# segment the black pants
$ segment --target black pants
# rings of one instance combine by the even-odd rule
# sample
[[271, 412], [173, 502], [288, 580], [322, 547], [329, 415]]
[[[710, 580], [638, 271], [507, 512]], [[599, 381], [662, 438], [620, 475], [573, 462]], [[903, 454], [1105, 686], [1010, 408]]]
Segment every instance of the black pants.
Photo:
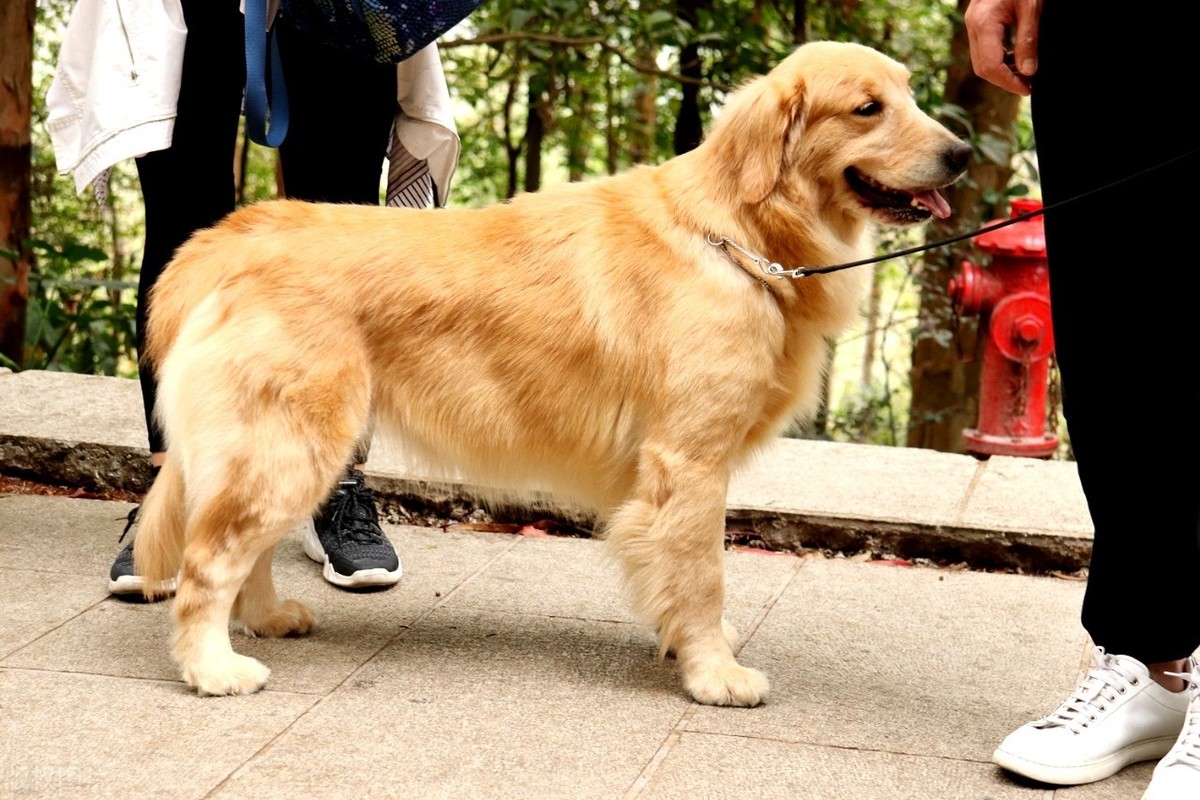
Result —
[[[1188, 190], [1200, 183], [1200, 158], [1195, 154], [1045, 214], [1053, 317], [1067, 427], [1096, 534], [1081, 621], [1096, 645], [1149, 663], [1185, 658], [1200, 646], [1200, 492], [1193, 485], [1191, 457], [1200, 450], [1200, 428], [1193, 417], [1200, 397], [1194, 377], [1200, 272], [1191, 250], [1194, 216]], [[1200, 137], [1178, 112], [1189, 103], [1179, 92], [1193, 70], [1197, 11], [1190, 3], [1172, 7], [1169, 22], [1150, 35], [1114, 23], [1113, 17], [1064, 2], [1044, 4], [1038, 70], [1032, 89], [1032, 109], [1044, 200], [1049, 205], [1147, 169], [1200, 147]]]
[[[245, 80], [244, 19], [237, 0], [184, 0], [183, 9], [188, 32], [172, 147], [136, 159], [145, 206], [146, 238], [141, 270], [136, 318], [138, 351], [142, 351], [147, 303], [153, 286], [174, 252], [195, 230], [211, 226], [235, 208], [233, 163]], [[302, 200], [378, 204], [382, 170], [396, 107], [396, 66], [350, 59], [297, 32], [282, 19], [276, 23], [288, 92], [290, 123], [280, 154], [285, 195]], [[157, 384], [149, 369], [139, 369], [150, 452], [164, 451], [163, 437], [152, 416]]]

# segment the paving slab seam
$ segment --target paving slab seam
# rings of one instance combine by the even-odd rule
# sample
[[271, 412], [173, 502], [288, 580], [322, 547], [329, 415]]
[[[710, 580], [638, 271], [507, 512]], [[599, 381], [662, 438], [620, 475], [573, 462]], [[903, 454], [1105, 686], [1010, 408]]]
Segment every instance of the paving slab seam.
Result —
[[739, 638], [732, 648], [736, 657], [744, 647], [757, 631], [785, 592], [791, 585], [804, 566], [804, 560], [797, 558], [791, 570], [782, 580], [763, 605], [746, 630], [739, 633]]
[[[146, 677], [93, 671], [64, 669], [51, 669], [39, 667], [0, 665], [0, 672], [20, 673], [44, 675], [68, 675], [93, 677], [125, 682], [157, 684], [176, 687], [180, 686], [180, 681], [176, 679]], [[319, 698], [319, 694], [293, 691], [272, 691], [274, 695]]]
[[216, 784], [205, 793], [204, 797], [211, 797], [229, 782], [251, 768], [257, 759], [271, 750], [275, 744], [297, 724], [318, 708], [370, 664], [385, 650], [408, 635], [409, 631], [440, 608], [463, 588], [515, 548], [520, 543], [518, 538], [499, 551], [451, 589], [442, 594], [429, 608], [415, 616], [402, 630], [385, 641], [342, 679], [323, 694], [292, 693], [316, 697], [315, 702], [292, 720]]
[[[697, 733], [689, 730], [690, 722], [703, 706], [693, 701], [684, 711], [668, 733], [654, 754], [624, 795], [625, 800], [633, 800], [641, 794], [668, 755], [672, 752], [680, 741], [684, 732]], [[745, 631], [739, 632], [739, 638], [732, 648], [736, 657], [760, 627], [790, 585], [803, 568], [804, 561], [797, 558], [797, 562], [769, 597]]]
[[702, 730], [690, 729], [685, 732], [690, 736], [757, 742], [766, 742], [839, 751], [849, 753], [876, 754], [887, 755], [937, 762], [986, 766], [990, 768], [994, 767], [992, 760], [985, 758], [974, 758], [956, 757], [925, 752], [859, 746], [843, 745], [827, 741], [816, 741], [775, 736], [760, 733], [750, 734], [742, 734], [719, 730]]
[[684, 711], [679, 719], [667, 734], [662, 743], [623, 796], [624, 800], [633, 800], [640, 796], [667, 757], [675, 748], [680, 741], [690, 722], [701, 707], [699, 703], [693, 701]]
[[414, 616], [409, 624], [405, 625], [403, 629], [388, 639], [364, 660], [351, 672], [324, 695], [326, 697], [336, 692], [376, 658], [382, 651], [406, 637], [411, 630], [442, 607], [452, 598], [481, 574], [517, 547], [521, 540], [515, 539], [509, 545], [499, 551], [451, 589], [440, 595], [437, 601], [424, 611]]
[[249, 768], [260, 755], [269, 751], [276, 741], [283, 736], [324, 701], [328, 694], [322, 694], [295, 692], [284, 692], [265, 690], [261, 692], [265, 694], [302, 696], [314, 698], [312, 704], [299, 713], [245, 760], [231, 770], [200, 796], [199, 800], [211, 797], [222, 789], [227, 784]]
[[3, 667], [3, 661], [19, 653], [26, 648], [31, 646], [37, 642], [50, 635], [79, 617], [104, 603], [109, 598], [102, 598], [93, 603], [75, 614], [49, 629], [44, 631], [33, 639], [25, 642], [10, 652], [0, 655], [0, 667]]

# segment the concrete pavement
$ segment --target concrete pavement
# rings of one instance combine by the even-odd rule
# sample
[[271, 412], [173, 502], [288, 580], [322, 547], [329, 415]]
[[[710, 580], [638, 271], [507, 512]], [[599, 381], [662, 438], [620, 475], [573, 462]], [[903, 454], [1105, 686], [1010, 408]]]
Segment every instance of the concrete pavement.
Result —
[[[326, 585], [293, 536], [280, 543], [276, 571], [281, 593], [307, 601], [319, 617], [312, 635], [287, 641], [235, 637], [235, 647], [273, 668], [266, 690], [250, 697], [198, 698], [181, 683], [169, 656], [169, 604], [132, 604], [108, 598], [104, 583], [130, 503], [14, 494], [0, 497], [0, 799], [13, 798], [639, 798], [971, 799], [1137, 800], [1154, 765], [1137, 765], [1099, 784], [1058, 790], [1022, 783], [990, 765], [991, 750], [1012, 727], [1050, 710], [1074, 684], [1089, 643], [1077, 620], [1083, 585], [1075, 573], [1090, 544], [1090, 527], [1070, 464], [1019, 459], [975, 459], [922, 451], [787, 440], [742, 474], [730, 490], [730, 530], [774, 550], [728, 549], [728, 616], [741, 632], [740, 660], [769, 674], [773, 693], [753, 710], [695, 705], [682, 691], [673, 663], [656, 661], [654, 636], [629, 615], [615, 571], [597, 540], [386, 524], [406, 569], [401, 584], [381, 593], [351, 594]], [[0, 472], [71, 484], [130, 488], [144, 480], [144, 437], [135, 382], [47, 373], [0, 374]], [[472, 486], [416, 473], [377, 445], [367, 475], [390, 502], [439, 509], [471, 506]], [[533, 506], [508, 510], [531, 521], [544, 511], [587, 524], [569, 509]]]

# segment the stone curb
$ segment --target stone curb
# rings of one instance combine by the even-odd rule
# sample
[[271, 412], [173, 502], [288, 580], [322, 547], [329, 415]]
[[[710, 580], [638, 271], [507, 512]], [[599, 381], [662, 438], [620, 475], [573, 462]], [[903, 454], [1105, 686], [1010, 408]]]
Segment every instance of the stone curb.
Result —
[[[810, 549], [964, 565], [973, 569], [1029, 573], [1074, 572], [1086, 567], [1092, 546], [1082, 497], [1069, 497], [1029, 520], [1017, 517], [1030, 512], [1022, 498], [1043, 486], [1060, 495], [1073, 490], [1074, 474], [1065, 463], [1014, 459], [977, 462], [969, 457], [894, 448], [783, 440], [768, 468], [731, 488], [726, 517], [730, 540], [767, 549], [798, 552]], [[56, 373], [0, 373], [0, 473], [45, 483], [81, 487], [92, 491], [121, 490], [144, 493], [150, 477], [146, 448], [132, 443], [145, 438], [136, 381]], [[575, 531], [593, 532], [594, 516], [543, 496], [496, 500], [496, 493], [462, 481], [429, 479], [374, 453], [365, 471], [381, 502], [407, 522], [418, 516], [453, 521], [479, 519], [481, 509], [491, 520], [523, 523], [549, 519]], [[864, 473], [883, 474], [881, 488], [862, 490]], [[789, 472], [808, 467], [812, 473], [805, 484], [791, 480]], [[983, 484], [990, 480], [999, 497], [983, 504]], [[926, 480], [890, 483], [897, 474]], [[980, 504], [993, 506], [973, 515], [964, 511]], [[847, 498], [829, 496], [858, 491]]]

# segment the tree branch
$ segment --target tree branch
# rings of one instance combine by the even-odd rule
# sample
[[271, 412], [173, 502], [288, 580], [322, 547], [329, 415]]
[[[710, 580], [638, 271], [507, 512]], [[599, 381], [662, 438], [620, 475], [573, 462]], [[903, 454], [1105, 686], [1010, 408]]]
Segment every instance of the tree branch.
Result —
[[446, 50], [467, 46], [500, 44], [513, 41], [531, 41], [581, 49], [594, 46], [614, 55], [622, 62], [638, 73], [667, 79], [682, 84], [693, 84], [701, 86], [708, 86], [728, 92], [732, 87], [668, 71], [658, 69], [639, 62], [625, 54], [620, 48], [607, 42], [603, 36], [585, 37], [568, 37], [528, 32], [505, 32], [474, 37], [440, 41], [438, 45], [440, 49]]

